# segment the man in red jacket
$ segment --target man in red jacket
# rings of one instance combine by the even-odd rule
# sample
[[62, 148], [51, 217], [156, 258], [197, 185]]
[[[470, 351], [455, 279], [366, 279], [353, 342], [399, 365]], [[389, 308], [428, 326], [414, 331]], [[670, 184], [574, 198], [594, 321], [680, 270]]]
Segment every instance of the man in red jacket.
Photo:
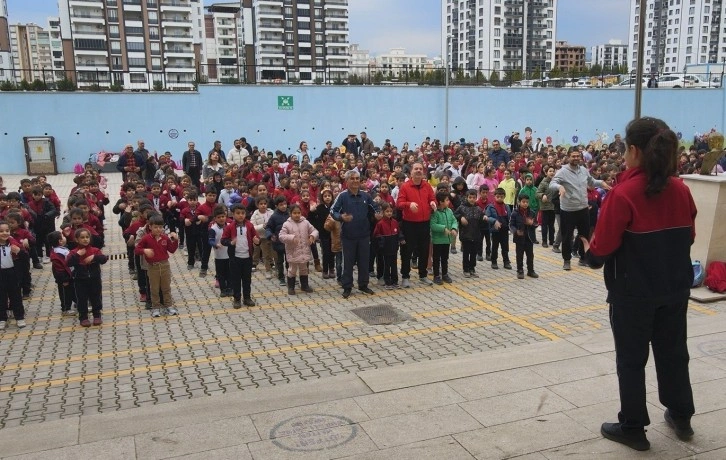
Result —
[[411, 256], [418, 257], [419, 282], [430, 287], [433, 283], [427, 277], [427, 265], [430, 243], [430, 218], [432, 211], [436, 209], [435, 195], [433, 189], [425, 180], [423, 163], [417, 162], [412, 165], [410, 180], [402, 184], [395, 204], [402, 214], [401, 230], [406, 243], [402, 248], [401, 265], [402, 287], [406, 288], [410, 287]]

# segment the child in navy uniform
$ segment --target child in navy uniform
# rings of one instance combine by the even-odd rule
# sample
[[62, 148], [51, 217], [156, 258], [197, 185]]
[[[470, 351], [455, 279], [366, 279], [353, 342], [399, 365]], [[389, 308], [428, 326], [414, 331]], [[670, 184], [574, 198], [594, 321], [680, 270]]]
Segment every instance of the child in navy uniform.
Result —
[[57, 286], [63, 316], [75, 316], [75, 312], [71, 309], [75, 301], [75, 291], [73, 281], [73, 273], [66, 260], [70, 250], [65, 246], [66, 240], [60, 231], [54, 231], [47, 235], [47, 243], [52, 249], [50, 253], [50, 257], [53, 275]]
[[230, 267], [230, 277], [233, 294], [233, 308], [238, 309], [244, 306], [256, 306], [251, 296], [252, 258], [254, 245], [260, 242], [252, 223], [246, 219], [246, 208], [239, 203], [232, 206], [233, 222], [227, 225], [222, 234], [221, 243], [228, 248]]
[[8, 317], [7, 313], [8, 305], [12, 310], [18, 328], [24, 328], [26, 324], [24, 317], [25, 313], [23, 305], [18, 264], [23, 260], [28, 259], [28, 255], [22, 248], [21, 244], [10, 236], [10, 227], [6, 221], [0, 221], [0, 331], [6, 328]]
[[218, 204], [215, 208], [213, 214], [213, 222], [208, 231], [208, 243], [212, 248], [215, 259], [215, 270], [218, 286], [220, 290], [220, 297], [228, 297], [233, 295], [230, 282], [229, 263], [229, 251], [221, 242], [222, 234], [224, 229], [228, 223], [226, 206], [222, 204]]
[[101, 265], [106, 263], [108, 259], [99, 248], [91, 246], [91, 233], [89, 229], [81, 228], [75, 231], [75, 238], [77, 247], [70, 252], [67, 258], [68, 266], [73, 268], [73, 275], [76, 294], [78, 312], [81, 326], [90, 328], [91, 324], [88, 318], [88, 305], [91, 304], [93, 315], [93, 325], [102, 325], [102, 296]]
[[478, 277], [475, 270], [477, 259], [477, 251], [480, 247], [482, 240], [481, 232], [482, 226], [482, 222], [486, 219], [482, 210], [477, 204], [477, 191], [474, 189], [469, 189], [466, 194], [465, 201], [455, 210], [455, 216], [459, 223], [460, 232], [459, 237], [461, 241], [463, 273], [465, 278]]
[[524, 279], [523, 260], [525, 253], [527, 257], [527, 276], [534, 278], [538, 278], [538, 274], [534, 271], [533, 258], [534, 260], [533, 245], [536, 240], [536, 214], [529, 206], [530, 197], [526, 194], [520, 194], [518, 198], [518, 209], [512, 213], [510, 223], [510, 229], [513, 234], [513, 240], [515, 245], [517, 269], [517, 279]]
[[402, 233], [400, 232], [398, 222], [393, 217], [393, 208], [388, 202], [381, 202], [380, 207], [384, 217], [376, 224], [373, 235], [377, 241], [379, 252], [382, 256], [383, 261], [382, 266], [378, 267], [382, 274], [382, 278], [385, 284], [385, 289], [390, 290], [398, 288], [397, 255], [400, 244], [405, 244]]
[[494, 193], [495, 201], [487, 206], [486, 215], [490, 227], [492, 243], [491, 262], [492, 269], [499, 269], [497, 262], [499, 248], [501, 248], [504, 269], [512, 269], [511, 263], [509, 257], [509, 225], [511, 210], [509, 206], [503, 202], [507, 192], [502, 188], [497, 188]]

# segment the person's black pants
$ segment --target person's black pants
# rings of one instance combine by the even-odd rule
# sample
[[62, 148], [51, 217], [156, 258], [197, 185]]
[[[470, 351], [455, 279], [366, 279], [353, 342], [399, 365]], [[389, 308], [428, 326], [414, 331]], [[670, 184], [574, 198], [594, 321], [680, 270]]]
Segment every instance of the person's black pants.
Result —
[[476, 259], [478, 247], [481, 243], [481, 241], [467, 240], [462, 240], [461, 244], [462, 256], [462, 264], [464, 273], [470, 272], [474, 270], [476, 266]]
[[492, 264], [497, 263], [498, 252], [501, 247], [502, 258], [504, 263], [510, 262], [509, 255], [509, 232], [500, 230], [491, 234], [492, 243], [491, 260]]
[[285, 272], [285, 254], [284, 250], [279, 251], [274, 249], [276, 255], [275, 266], [279, 280], [285, 280], [286, 277]]
[[398, 284], [397, 261], [397, 253], [387, 254], [383, 254], [381, 251], [379, 254], [379, 267], [378, 267], [381, 271], [381, 276], [384, 280], [386, 286], [390, 286]]
[[88, 305], [90, 303], [94, 317], [100, 317], [102, 309], [102, 283], [100, 278], [75, 278], [74, 284], [76, 295], [76, 303], [80, 321], [88, 319]]
[[657, 375], [659, 397], [660, 401], [676, 419], [689, 419], [695, 412], [692, 392], [689, 375], [689, 355], [687, 345], [687, 299], [670, 304], [658, 304], [646, 303], [621, 305], [616, 303], [610, 304], [610, 321], [615, 343], [617, 371], [621, 403], [621, 409], [618, 415], [620, 422], [627, 428], [639, 429], [650, 424], [646, 402], [645, 368], [649, 355], [649, 343], [652, 347]]
[[[560, 215], [560, 220], [562, 239], [562, 256], [565, 261], [569, 261], [572, 256], [572, 250], [574, 231], [576, 228], [579, 236], [589, 237], [589, 210], [586, 208], [578, 211], [567, 211], [561, 210]], [[581, 245], [579, 251], [580, 257], [584, 256], [583, 248]]]
[[524, 263], [524, 257], [526, 253], [527, 261], [526, 263], [528, 272], [534, 272], [533, 258], [534, 260], [533, 243], [527, 239], [524, 241], [515, 243], [516, 260], [517, 268], [517, 273], [523, 273]]
[[427, 276], [427, 263], [429, 254], [430, 238], [430, 224], [428, 221], [424, 222], [419, 222], [401, 221], [401, 230], [405, 240], [405, 244], [401, 246], [401, 274], [403, 279], [410, 279], [411, 259], [412, 255], [418, 259], [418, 267], [419, 277], [423, 278]]
[[223, 293], [231, 288], [230, 275], [230, 264], [229, 259], [215, 259], [215, 270], [217, 279], [219, 283], [220, 292]]
[[450, 248], [450, 244], [433, 244], [432, 252], [433, 266], [433, 273], [434, 277], [440, 277], [438, 276], [448, 275], [448, 261]]
[[[193, 169], [190, 169], [187, 173], [187, 174], [191, 179], [193, 185], [199, 189], [200, 189], [200, 185], [201, 169], [195, 169], [197, 168]], [[198, 191], [201, 193], [201, 190]]]
[[204, 243], [199, 229], [194, 225], [185, 227], [187, 242], [186, 240], [188, 254], [187, 259], [187, 265], [194, 265], [196, 260], [196, 254], [198, 253], [201, 259], [204, 253]]
[[332, 251], [332, 239], [322, 239], [320, 240], [322, 251], [322, 263], [323, 273], [329, 273], [335, 270], [335, 257]]
[[358, 288], [363, 288], [368, 287], [369, 279], [369, 273], [368, 269], [369, 263], [370, 238], [366, 236], [361, 238], [353, 239], [342, 238], [343, 256], [342, 288], [347, 289], [352, 289], [353, 283], [353, 267], [357, 261], [358, 271]]
[[[482, 237], [477, 246], [477, 256], [491, 255], [491, 234], [488, 222], [482, 222], [480, 225], [480, 229]], [[486, 252], [483, 250], [486, 249]]]
[[61, 303], [61, 307], [62, 311], [67, 311], [71, 309], [73, 303], [76, 301], [75, 296], [75, 291], [73, 282], [71, 279], [65, 287], [62, 283], [57, 283], [58, 292]]
[[200, 270], [208, 270], [209, 264], [209, 260], [211, 255], [212, 247], [207, 240], [203, 240], [202, 242], [201, 265]]
[[541, 228], [542, 235], [542, 244], [547, 243], [550, 245], [554, 244], [556, 232], [555, 231], [555, 224], [556, 216], [554, 210], [546, 210], [542, 212], [542, 230]]
[[231, 257], [229, 261], [230, 282], [232, 287], [234, 300], [251, 299], [252, 258], [250, 257], [245, 258]]
[[7, 309], [12, 309], [15, 320], [23, 320], [25, 315], [22, 299], [20, 280], [18, 276], [18, 267], [12, 268], [0, 269], [0, 321], [7, 321]]

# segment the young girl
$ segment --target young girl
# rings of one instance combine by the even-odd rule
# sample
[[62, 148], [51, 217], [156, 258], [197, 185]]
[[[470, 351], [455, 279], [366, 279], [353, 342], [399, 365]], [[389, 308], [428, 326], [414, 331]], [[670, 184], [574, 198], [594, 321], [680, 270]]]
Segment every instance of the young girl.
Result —
[[73, 281], [73, 273], [66, 261], [66, 259], [70, 251], [65, 245], [67, 241], [60, 231], [53, 231], [47, 237], [47, 243], [52, 249], [50, 256], [53, 275], [58, 288], [58, 292], [61, 303], [62, 316], [75, 316], [72, 306], [75, 302], [75, 291]]
[[[251, 221], [258, 235], [264, 235], [266, 225], [273, 213], [268, 205], [270, 200], [266, 197], [258, 197], [256, 200], [257, 209], [252, 213]], [[267, 239], [262, 239], [259, 245], [259, 251], [255, 250], [255, 260], [253, 262], [254, 265], [258, 264], [260, 255], [261, 255], [265, 266], [265, 278], [269, 280], [273, 278], [272, 267], [273, 257], [272, 242]]]
[[333, 195], [332, 191], [328, 189], [324, 189], [320, 194], [320, 202], [315, 209], [310, 215], [310, 221], [319, 233], [319, 238], [322, 250], [322, 279], [329, 279], [335, 277], [335, 260], [332, 248], [331, 233], [325, 227], [326, 218], [330, 215], [330, 209], [333, 202]]
[[314, 290], [309, 286], [308, 277], [308, 264], [312, 258], [310, 247], [316, 240], [319, 234], [317, 230], [303, 217], [301, 207], [295, 204], [290, 207], [290, 217], [283, 225], [279, 235], [279, 239], [285, 246], [285, 252], [289, 266], [287, 276], [288, 295], [295, 295], [295, 289], [296, 277], [299, 271], [300, 279], [300, 284], [302, 291], [310, 293]]
[[25, 315], [22, 299], [19, 268], [19, 264], [22, 259], [27, 259], [27, 255], [18, 242], [10, 236], [10, 228], [7, 222], [0, 220], [0, 331], [6, 328], [8, 318], [7, 313], [8, 305], [12, 310], [18, 328], [24, 328], [26, 325], [24, 317]]
[[108, 259], [99, 249], [91, 246], [91, 232], [85, 228], [81, 228], [75, 231], [75, 238], [77, 247], [70, 252], [67, 257], [67, 265], [72, 268], [80, 323], [84, 327], [90, 327], [91, 323], [88, 318], [88, 304], [91, 304], [93, 316], [93, 325], [102, 325], [102, 298], [101, 264], [105, 264]]
[[452, 280], [448, 274], [448, 264], [449, 252], [451, 241], [457, 237], [458, 225], [456, 218], [450, 208], [450, 202], [449, 193], [442, 191], [436, 193], [437, 210], [431, 216], [430, 224], [431, 234], [431, 239], [433, 247], [433, 265], [434, 283], [441, 285], [443, 282], [452, 283]]

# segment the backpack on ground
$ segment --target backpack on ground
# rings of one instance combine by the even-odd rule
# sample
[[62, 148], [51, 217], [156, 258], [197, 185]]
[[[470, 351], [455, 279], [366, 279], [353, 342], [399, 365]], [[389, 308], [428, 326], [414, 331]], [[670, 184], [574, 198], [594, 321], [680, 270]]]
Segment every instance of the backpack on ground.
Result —
[[712, 292], [722, 293], [726, 292], [726, 262], [714, 261], [707, 266], [707, 274], [704, 283]]

